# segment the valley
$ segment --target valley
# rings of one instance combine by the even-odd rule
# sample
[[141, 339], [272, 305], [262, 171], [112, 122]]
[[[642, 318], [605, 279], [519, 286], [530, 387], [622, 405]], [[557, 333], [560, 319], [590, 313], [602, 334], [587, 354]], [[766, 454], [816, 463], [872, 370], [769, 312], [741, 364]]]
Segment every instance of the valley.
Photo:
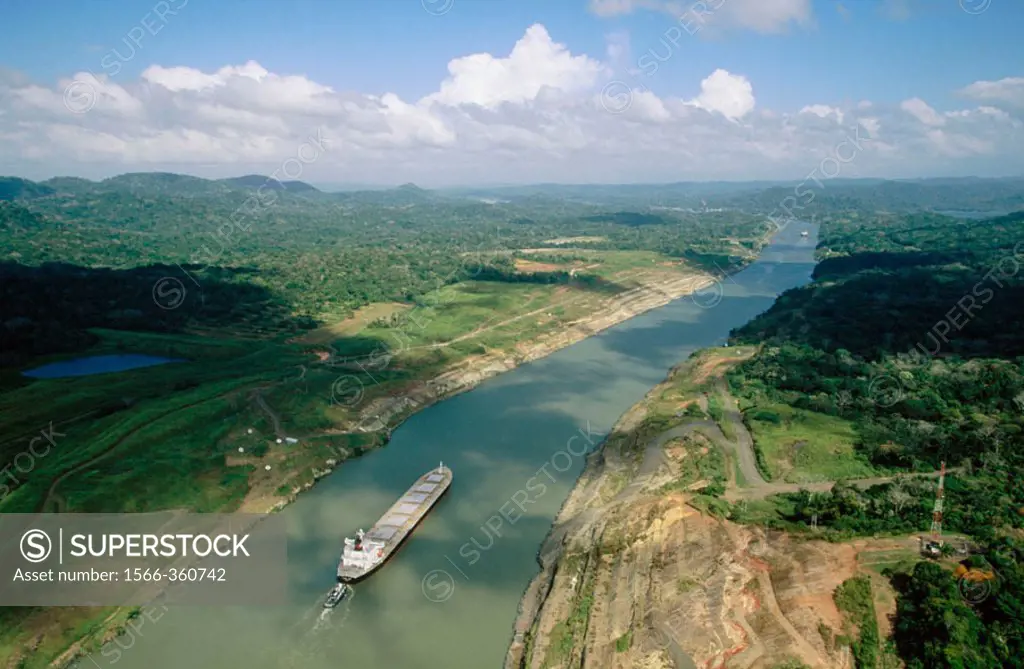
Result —
[[[158, 262], [106, 268], [18, 262], [3, 267], [8, 305], [0, 416], [7, 429], [0, 450], [21, 462], [29, 439], [49, 428], [53, 445], [9, 486], [0, 501], [2, 512], [135, 512], [175, 508], [301, 514], [340, 495], [336, 487], [396, 448], [391, 442], [460, 396], [487, 398], [492, 383], [532, 378], [534, 365], [597, 346], [611, 360], [621, 331], [635, 341], [611, 373], [632, 377], [639, 355], [648, 385], [629, 383], [630, 393], [643, 392], [686, 351], [699, 351], [616, 423], [577, 481], [559, 481], [569, 501], [546, 500], [553, 525], [514, 629], [508, 667], [861, 666], [865, 600], [873, 603], [879, 661], [895, 661], [901, 636], [891, 569], [914, 570], [939, 464], [903, 420], [921, 420], [938, 406], [914, 375], [940, 379], [951, 364], [960, 389], [977, 373], [990, 374], [999, 393], [976, 405], [976, 429], [1012, 442], [1016, 380], [1007, 362], [961, 363], [944, 354], [925, 367], [889, 350], [915, 350], [910, 335], [877, 343], [870, 316], [893, 299], [906, 311], [910, 295], [884, 288], [878, 270], [915, 275], [914, 263], [925, 261], [954, 277], [934, 303], [973, 281], [939, 243], [973, 245], [972, 268], [989, 262], [973, 231], [983, 224], [990, 255], [1014, 246], [1016, 217], [965, 225], [941, 216], [833, 210], [824, 224], [814, 282], [801, 288], [797, 279], [811, 267], [781, 261], [808, 239], [762, 212], [728, 208], [636, 215], [581, 204], [574, 222], [545, 222], [540, 208], [496, 243], [488, 231], [496, 211], [510, 221], [526, 218], [522, 203], [481, 206], [404, 187], [365, 203], [346, 193], [347, 207], [391, 230], [393, 211], [458, 212], [471, 219], [454, 254], [438, 227], [395, 227], [386, 248], [371, 241], [360, 253], [293, 243], [285, 262], [258, 230], [218, 267], [190, 264], [180, 255], [181, 229], [161, 237]], [[109, 647], [135, 608], [3, 610], [0, 660], [13, 666], [45, 666]], [[84, 194], [34, 191], [3, 205], [8, 238], [22, 259], [44, 247], [25, 243], [26, 224], [44, 237], [47, 218]], [[987, 339], [947, 338], [953, 355], [1016, 351], [1004, 304], [1016, 289], [1016, 276], [1000, 275], [1006, 287], [978, 317]], [[104, 374], [30, 379], [19, 372], [53, 362], [136, 354], [178, 362]], [[985, 485], [974, 464], [947, 451], [952, 499], [951, 531], [980, 540], [961, 512]], [[303, 231], [334, 207], [335, 196], [306, 191], [265, 214]], [[154, 198], [156, 223], [175, 198], [136, 175], [130, 194], [106, 184], [106, 201]], [[904, 249], [915, 239], [919, 258], [860, 248], [877, 228], [882, 225]], [[857, 283], [869, 284], [855, 322], [838, 321], [832, 292], [846, 300]], [[441, 459], [472, 468], [444, 438], [433, 447]], [[604, 377], [582, 359], [561, 374]], [[329, 559], [338, 548], [322, 537], [314, 560]], [[910, 313], [900, 321], [904, 332], [928, 322]], [[85, 241], [97, 231], [83, 219], [73, 233]], [[509, 628], [493, 617], [482, 640]], [[371, 465], [386, 480], [405, 469]], [[335, 230], [338, 248], [352, 240], [343, 225]], [[105, 299], [110, 311], [72, 308]], [[538, 525], [517, 553], [548, 531]], [[222, 208], [200, 190], [192, 201]], [[64, 310], [39, 312], [43, 303], [68, 305]], [[1016, 495], [1012, 476], [1003, 485], [1011, 501]], [[779, 235], [775, 253], [755, 261]], [[609, 422], [623, 408], [599, 412]], [[344, 256], [341, 272], [327, 266]]]

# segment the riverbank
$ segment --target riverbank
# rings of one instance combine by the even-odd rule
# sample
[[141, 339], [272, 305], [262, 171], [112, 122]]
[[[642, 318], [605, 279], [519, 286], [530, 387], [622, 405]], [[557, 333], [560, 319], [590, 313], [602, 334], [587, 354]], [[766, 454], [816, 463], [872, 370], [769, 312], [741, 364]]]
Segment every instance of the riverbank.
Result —
[[716, 284], [718, 280], [704, 273], [651, 283], [612, 298], [596, 312], [566, 324], [557, 331], [543, 333], [534, 340], [517, 343], [511, 353], [500, 351], [470, 357], [431, 379], [414, 385], [401, 395], [380, 399], [370, 404], [360, 413], [357, 424], [364, 425], [368, 423], [376, 429], [392, 429], [412, 412], [448, 397], [470, 389], [487, 379], [532, 361], [537, 360], [641, 314]]
[[[356, 456], [374, 447], [368, 457], [353, 457], [282, 511], [291, 529], [292, 606], [244, 611], [171, 609], [124, 657], [119, 666], [134, 668], [239, 664], [264, 669], [285, 666], [325, 667], [384, 663], [405, 669], [431, 669], [439, 656], [453, 669], [501, 666], [505, 659], [511, 623], [525, 587], [536, 574], [535, 555], [584, 467], [584, 458], [573, 443], [583, 435], [607, 435], [618, 417], [664, 379], [665, 371], [696, 350], [712, 346], [768, 307], [782, 291], [807, 281], [812, 269], [813, 239], [803, 240], [797, 230], [783, 230], [765, 257], [692, 300], [683, 298], [495, 378], [475, 389], [405, 417], [383, 449], [370, 432], [323, 436], [326, 429], [354, 424], [378, 398], [402, 394], [475, 355], [516, 356], [516, 346], [596, 313], [613, 313], [611, 299], [636, 286], [623, 276], [614, 288], [477, 282], [449, 287], [383, 325], [373, 324], [333, 345], [337, 362], [347, 343], [349, 359], [358, 352], [351, 344], [365, 344], [397, 329], [410, 335], [412, 345], [377, 364], [341, 366], [315, 363], [315, 356], [301, 344], [254, 350], [246, 362], [277, 358], [273, 376], [243, 378], [242, 392], [211, 418], [224, 428], [202, 451], [208, 469], [222, 466], [210, 456], [251, 456], [247, 469], [229, 469], [251, 478], [297, 468], [299, 456], [319, 469], [343, 447]], [[336, 566], [339, 535], [373, 522], [418, 475], [441, 460], [456, 472], [459, 490], [438, 507], [398, 558], [365, 583], [326, 635], [305, 628], [313, 623]], [[629, 272], [678, 279], [691, 268], [634, 257]], [[138, 453], [153, 454], [152, 440], [131, 439], [118, 449], [118, 464]], [[521, 521], [502, 517], [524, 494], [529, 505]], [[290, 375], [277, 355], [283, 350], [304, 355]], [[71, 504], [80, 503], [82, 486], [62, 487]], [[174, 422], [196, 432], [192, 412]], [[250, 393], [258, 387], [276, 422]], [[535, 313], [557, 298], [571, 303]], [[389, 630], [386, 651], [379, 640], [383, 622]], [[360, 374], [362, 397], [347, 384]], [[180, 373], [196, 373], [205, 367], [189, 364]], [[344, 391], [329, 403], [332, 386]], [[185, 399], [172, 393], [163, 402]]]
[[[710, 295], [720, 280], [705, 273], [690, 272], [676, 276], [649, 278], [639, 286], [603, 300], [595, 311], [562, 325], [557, 329], [544, 332], [529, 340], [515, 343], [512, 350], [496, 350], [463, 358], [430, 378], [405, 384], [396, 392], [371, 400], [341, 426], [330, 431], [331, 434], [367, 433], [384, 436], [379, 443], [385, 444], [391, 432], [412, 415], [435, 403], [471, 389], [488, 379], [549, 355], [632, 318], [699, 291], [710, 289]], [[276, 476], [260, 475], [243, 501], [239, 511], [255, 513], [278, 511], [294, 501], [304, 491], [311, 489], [316, 482], [331, 473], [345, 458], [326, 459], [320, 467], [311, 467], [311, 478], [293, 486], [283, 500], [275, 492], [295, 479], [295, 471], [279, 470]], [[262, 406], [273, 418], [277, 418], [260, 395], [259, 399]], [[331, 360], [321, 358], [320, 363], [327, 365]]]
[[[95, 472], [115, 465], [145, 432], [168, 422], [168, 437], [190, 422], [196, 441], [205, 433], [189, 417], [199, 410], [216, 408], [208, 434], [221, 433], [219, 448], [227, 471], [246, 471], [246, 488], [233, 510], [254, 513], [280, 511], [333, 472], [340, 464], [388, 441], [392, 429], [427, 406], [477, 386], [482, 381], [559, 350], [631, 318], [715, 283], [714, 277], [679, 266], [632, 272], [622, 278], [634, 286], [610, 295], [577, 289], [551, 289], [558, 301], [547, 303], [541, 312], [528, 305], [501, 321], [469, 327], [470, 334], [497, 344], [480, 354], [464, 354], [476, 342], [460, 334], [448, 342], [429, 344], [433, 355], [449, 351], [455, 362], [419, 381], [388, 382], [376, 368], [369, 371], [381, 384], [367, 384], [367, 391], [386, 395], [366, 399], [360, 407], [339, 406], [332, 396], [340, 374], [347, 377], [351, 372], [333, 365], [330, 357], [307, 352], [294, 373], [273, 372], [272, 353], [279, 349], [294, 366], [299, 347], [292, 345], [261, 351], [256, 344], [236, 349], [251, 361], [256, 356], [267, 363], [227, 378], [218, 357], [235, 350], [215, 340], [126, 333], [103, 333], [105, 345], [116, 350], [124, 346], [181, 357], [186, 353], [198, 363], [176, 369], [151, 367], [126, 377], [164, 403], [147, 410], [150, 421], [130, 420], [128, 403], [106, 420], [116, 429], [103, 432], [105, 441], [77, 433], [77, 422], [59, 428], [71, 434], [65, 440], [86, 443], [93, 454], [74, 465], [59, 464], [54, 458], [40, 461], [44, 467], [55, 467], [54, 480], [41, 494], [41, 506], [50, 510], [79, 509], [79, 502], [56, 488], [87, 467]], [[114, 632], [110, 625], [83, 618], [80, 611], [68, 610], [69, 618], [52, 609], [31, 614], [18, 623], [25, 634], [17, 645], [45, 654], [65, 660], [109, 642]], [[305, 407], [325, 405], [334, 426], [301, 434]], [[64, 400], [106, 389], [102, 377], [82, 377], [64, 386]], [[424, 351], [418, 347], [396, 356], [391, 366], [398, 372], [432, 368], [420, 365]], [[115, 626], [123, 624], [127, 610], [102, 610], [97, 615]], [[165, 380], [170, 388], [195, 387], [192, 391], [162, 397], [153, 379]], [[84, 625], [92, 630], [87, 638], [50, 638]], [[230, 414], [233, 427], [226, 435], [218, 425]], [[206, 386], [203, 380], [224, 377], [222, 385]], [[16, 652], [7, 659], [16, 663], [27, 659]], [[28, 484], [43, 483], [44, 470]], [[24, 392], [41, 393], [47, 390], [42, 386]], [[289, 435], [298, 436], [298, 443], [288, 443]], [[99, 432], [103, 424], [89, 425]]]
[[520, 604], [504, 669], [688, 669], [730, 666], [793, 666], [852, 669], [854, 660], [842, 638], [851, 636], [851, 622], [834, 600], [835, 590], [851, 578], [869, 579], [881, 628], [885, 629], [895, 601], [891, 586], [879, 574], [886, 564], [917, 559], [917, 538], [911, 537], [832, 543], [725, 521], [721, 493], [728, 499], [761, 499], [777, 491], [778, 485], [763, 481], [753, 468], [753, 442], [723, 381], [726, 370], [755, 354], [753, 347], [705, 349], [677, 368], [620, 418], [606, 441], [588, 459], [584, 470], [560, 511], [539, 553], [541, 571], [528, 585]]

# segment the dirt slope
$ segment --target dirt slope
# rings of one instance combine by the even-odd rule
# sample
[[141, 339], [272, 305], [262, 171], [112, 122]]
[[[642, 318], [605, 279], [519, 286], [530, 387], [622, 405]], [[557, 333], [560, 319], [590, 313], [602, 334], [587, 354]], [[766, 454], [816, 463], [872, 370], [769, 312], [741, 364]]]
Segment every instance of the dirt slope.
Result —
[[[757, 530], [705, 515], [688, 504], [688, 492], [665, 493], [664, 485], [676, 479], [678, 463], [663, 450], [676, 438], [694, 432], [703, 433], [722, 446], [725, 439], [713, 422], [696, 421], [651, 437], [638, 456], [607, 447], [593, 455], [555, 523], [539, 557], [543, 568], [524, 596], [506, 663], [506, 669], [609, 669], [720, 668], [769, 669], [792, 659], [812, 668], [853, 669], [852, 659], [846, 647], [836, 647], [833, 640], [843, 633], [843, 620], [833, 601], [834, 588], [858, 573], [857, 554], [866, 547], [801, 540], [782, 534], [767, 536]], [[619, 421], [615, 431], [631, 431], [643, 420], [646, 409], [671, 386], [666, 381]], [[733, 419], [739, 443], [729, 445], [737, 454], [750, 447], [740, 435], [746, 434], [732, 404], [726, 403], [726, 420]], [[689, 371], [703, 381], [707, 366]], [[755, 490], [766, 484], [751, 477]]]

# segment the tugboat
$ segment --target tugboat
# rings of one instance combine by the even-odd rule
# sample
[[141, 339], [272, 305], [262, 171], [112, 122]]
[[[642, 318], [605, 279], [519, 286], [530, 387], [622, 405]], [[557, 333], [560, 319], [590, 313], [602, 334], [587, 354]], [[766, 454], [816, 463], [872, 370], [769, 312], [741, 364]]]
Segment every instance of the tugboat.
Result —
[[339, 582], [329, 591], [323, 605], [325, 609], [331, 609], [337, 606], [350, 592], [350, 587], [343, 583]]

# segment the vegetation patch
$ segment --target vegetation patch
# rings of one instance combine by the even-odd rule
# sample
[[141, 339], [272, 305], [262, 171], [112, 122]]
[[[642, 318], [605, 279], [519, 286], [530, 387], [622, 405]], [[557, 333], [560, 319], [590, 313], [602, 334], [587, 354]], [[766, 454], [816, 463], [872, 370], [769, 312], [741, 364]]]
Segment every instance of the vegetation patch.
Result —
[[794, 408], [780, 403], [757, 404], [746, 410], [744, 415], [771, 479], [795, 483], [863, 478], [867, 478], [877, 474], [877, 470], [855, 449], [856, 435], [853, 424], [841, 418]]
[[551, 632], [548, 649], [542, 666], [546, 669], [564, 664], [572, 658], [575, 650], [582, 647], [583, 638], [586, 632], [594, 602], [594, 574], [592, 562], [597, 556], [596, 552], [587, 556], [583, 564], [584, 573], [582, 582], [576, 591], [571, 612], [567, 620], [558, 623]]
[[674, 440], [667, 445], [670, 449], [669, 457], [673, 460], [675, 471], [675, 480], [664, 486], [661, 492], [664, 494], [686, 490], [689, 486], [700, 481], [706, 481], [709, 485], [705, 492], [717, 491], [721, 495], [727, 480], [727, 459], [722, 449], [709, 439], [699, 434], [693, 434]]
[[880, 640], [870, 578], [863, 576], [858, 576], [845, 581], [835, 590], [834, 597], [837, 607], [845, 614], [849, 627], [846, 632], [852, 639], [851, 645], [857, 669], [877, 669], [879, 660]]
[[615, 641], [615, 646], [616, 652], [622, 653], [628, 651], [632, 644], [632, 631], [628, 631]]

